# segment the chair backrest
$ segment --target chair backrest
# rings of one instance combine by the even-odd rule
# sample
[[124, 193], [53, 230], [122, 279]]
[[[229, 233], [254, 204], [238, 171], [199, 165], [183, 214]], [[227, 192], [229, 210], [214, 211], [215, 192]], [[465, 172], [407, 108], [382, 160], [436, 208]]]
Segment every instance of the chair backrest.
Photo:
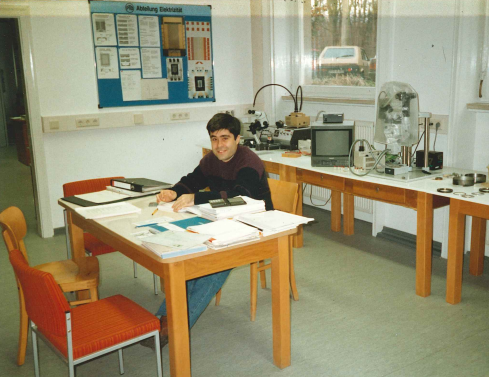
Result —
[[27, 231], [27, 227], [24, 215], [18, 207], [11, 206], [0, 213], [0, 225], [2, 229], [2, 235], [8, 251], [16, 249], [20, 250], [24, 256], [25, 259], [28, 260], [25, 245], [23, 240]]
[[91, 179], [67, 183], [63, 185], [63, 193], [64, 197], [66, 197], [105, 190], [107, 186], [111, 186], [111, 179], [122, 179], [125, 177], [117, 176], [119, 177], [114, 177]]
[[71, 309], [60, 288], [50, 273], [38, 270], [29, 266], [22, 254], [19, 250], [14, 250], [9, 252], [9, 258], [23, 291], [26, 309], [28, 316], [38, 327], [41, 330], [57, 336], [66, 336], [66, 328], [65, 313]]
[[268, 182], [270, 189], [274, 209], [289, 213], [296, 214], [297, 213], [299, 194], [299, 184], [297, 183], [290, 182], [272, 179], [268, 178]]

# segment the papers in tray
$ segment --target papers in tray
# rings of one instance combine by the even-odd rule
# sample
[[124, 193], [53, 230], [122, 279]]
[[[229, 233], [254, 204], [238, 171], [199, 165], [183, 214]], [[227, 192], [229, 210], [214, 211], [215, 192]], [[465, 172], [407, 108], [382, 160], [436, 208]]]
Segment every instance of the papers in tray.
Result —
[[115, 203], [91, 207], [87, 207], [75, 208], [75, 211], [82, 216], [87, 219], [96, 219], [114, 216], [116, 216], [137, 213], [141, 213], [141, 209], [133, 205], [126, 202], [118, 202], [120, 203]]
[[157, 255], [164, 259], [190, 254], [207, 250], [207, 246], [203, 243], [208, 240], [210, 236], [193, 233], [168, 230], [148, 237], [140, 238], [143, 245]]
[[216, 208], [212, 208], [210, 204], [208, 203], [185, 208], [186, 211], [197, 215], [210, 220], [214, 221], [228, 218], [232, 218], [238, 215], [250, 213], [255, 213], [265, 211], [265, 205], [264, 201], [260, 200], [256, 200], [245, 196], [240, 196], [245, 200], [247, 205], [231, 206]]
[[221, 220], [202, 225], [190, 226], [186, 229], [210, 237], [206, 244], [211, 248], [216, 249], [238, 244], [252, 240], [259, 239], [259, 230], [242, 223], [227, 219]]
[[248, 224], [261, 229], [264, 236], [265, 236], [296, 228], [299, 225], [307, 223], [314, 220], [313, 218], [308, 218], [284, 212], [277, 210], [270, 211], [252, 214], [246, 214], [235, 217], [235, 220]]

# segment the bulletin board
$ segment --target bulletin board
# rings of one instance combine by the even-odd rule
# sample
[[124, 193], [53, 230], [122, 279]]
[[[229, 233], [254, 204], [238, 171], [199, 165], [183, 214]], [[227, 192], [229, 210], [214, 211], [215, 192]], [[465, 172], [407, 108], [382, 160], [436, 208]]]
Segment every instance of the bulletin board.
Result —
[[99, 100], [99, 107], [115, 107], [204, 102], [215, 101], [212, 41], [211, 6], [94, 1], [90, 1], [90, 8]]

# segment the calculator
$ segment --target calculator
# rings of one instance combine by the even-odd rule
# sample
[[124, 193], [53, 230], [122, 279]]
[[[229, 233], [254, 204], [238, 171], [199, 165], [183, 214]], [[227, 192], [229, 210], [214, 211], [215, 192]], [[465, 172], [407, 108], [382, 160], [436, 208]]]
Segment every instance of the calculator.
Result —
[[245, 200], [243, 198], [239, 197], [233, 197], [235, 198], [221, 199], [213, 199], [209, 200], [209, 202], [212, 208], [217, 208], [229, 206], [245, 205], [247, 204]]

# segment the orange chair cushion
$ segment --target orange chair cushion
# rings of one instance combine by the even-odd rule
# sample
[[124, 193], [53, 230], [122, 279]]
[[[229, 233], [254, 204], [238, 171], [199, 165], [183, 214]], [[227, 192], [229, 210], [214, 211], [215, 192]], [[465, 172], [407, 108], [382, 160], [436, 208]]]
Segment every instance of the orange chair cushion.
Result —
[[[84, 356], [148, 333], [152, 331], [161, 329], [159, 319], [145, 309], [122, 295], [115, 295], [89, 304], [76, 307], [71, 310], [72, 314], [72, 323], [73, 357], [77, 359]], [[42, 332], [62, 354], [67, 356], [67, 346], [66, 337], [55, 336]]]
[[115, 252], [116, 250], [110, 246], [104, 243], [98, 239], [94, 236], [88, 233], [84, 233], [83, 235], [84, 239], [84, 246], [86, 250], [90, 252], [92, 256], [96, 256], [109, 253]]

